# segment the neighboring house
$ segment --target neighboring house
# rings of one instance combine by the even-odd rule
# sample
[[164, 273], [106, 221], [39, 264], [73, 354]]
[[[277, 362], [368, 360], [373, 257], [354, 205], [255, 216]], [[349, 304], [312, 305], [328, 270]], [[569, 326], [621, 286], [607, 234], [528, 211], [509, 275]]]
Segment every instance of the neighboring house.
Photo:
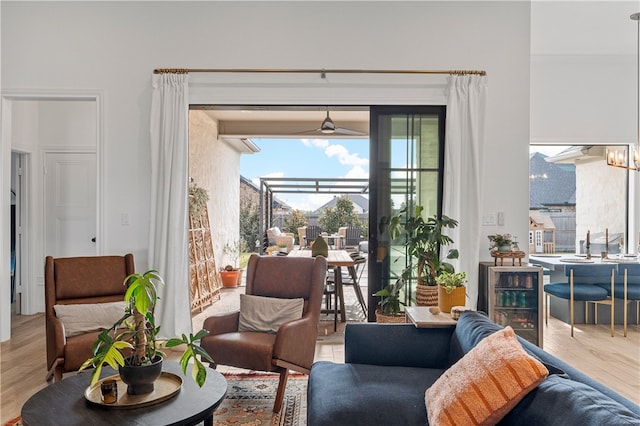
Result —
[[568, 251], [573, 251], [575, 246], [575, 231], [576, 177], [574, 164], [555, 163], [550, 161], [548, 155], [537, 152], [530, 155], [529, 170], [529, 196], [530, 200], [528, 249], [532, 253], [548, 253]]
[[338, 197], [345, 196], [350, 199], [353, 203], [354, 212], [357, 214], [359, 220], [364, 223], [368, 223], [369, 203], [369, 199], [359, 194], [343, 194], [345, 195], [336, 196], [332, 199], [308, 215], [309, 224], [314, 225], [318, 225], [318, 220], [327, 208], [332, 208], [336, 207]]
[[[293, 209], [291, 206], [274, 196], [272, 202], [272, 219], [271, 224], [280, 228], [283, 229], [285, 219], [290, 216]], [[257, 210], [259, 209], [260, 197], [260, 188], [250, 180], [240, 175], [240, 200], [249, 200], [255, 205]]]
[[555, 242], [555, 226], [551, 217], [545, 214], [532, 210], [529, 217], [529, 253], [553, 253], [556, 251]]
[[[611, 240], [617, 239], [626, 233], [626, 215], [622, 214], [627, 208], [627, 179], [626, 174], [619, 169], [606, 166], [605, 157], [605, 146], [572, 146], [566, 150], [546, 160], [560, 167], [575, 166], [575, 190], [575, 235], [573, 239], [573, 249], [578, 253], [584, 253], [586, 236], [589, 231], [592, 238], [592, 244], [597, 235], [604, 236], [607, 229]], [[610, 252], [617, 252], [618, 244], [614, 247], [610, 247]], [[590, 250], [594, 253], [597, 248], [593, 246]], [[559, 228], [557, 221], [555, 221], [558, 235]], [[602, 238], [602, 249], [605, 244]]]
[[[260, 188], [250, 180], [240, 175], [240, 195], [241, 199], [248, 198], [252, 201], [253, 204], [259, 205], [260, 197]], [[274, 196], [273, 201], [273, 212], [274, 216], [280, 215], [289, 216], [293, 208], [283, 201]]]
[[575, 165], [571, 164], [558, 164], [548, 161], [549, 157], [541, 153], [537, 152], [530, 155], [529, 168], [530, 172], [529, 177], [529, 195], [530, 201], [529, 205], [531, 210], [573, 211], [575, 208], [575, 198], [576, 184]]
[[[346, 194], [340, 196], [345, 196], [350, 199], [353, 203], [354, 211], [360, 216], [368, 213], [369, 209], [369, 202], [368, 198], [358, 194]], [[311, 214], [321, 215], [324, 210], [331, 207], [335, 207], [337, 203], [338, 196], [334, 196], [334, 198], [317, 209]]]

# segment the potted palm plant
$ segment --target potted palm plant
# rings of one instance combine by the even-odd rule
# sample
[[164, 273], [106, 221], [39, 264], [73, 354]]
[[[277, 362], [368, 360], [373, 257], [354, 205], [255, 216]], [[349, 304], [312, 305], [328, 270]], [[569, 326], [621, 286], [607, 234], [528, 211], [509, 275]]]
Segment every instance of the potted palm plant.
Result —
[[[91, 386], [98, 382], [104, 363], [119, 371], [121, 378], [128, 385], [127, 394], [143, 394], [153, 392], [153, 383], [160, 374], [164, 355], [160, 348], [158, 333], [160, 329], [155, 320], [155, 309], [158, 298], [157, 285], [164, 285], [164, 280], [156, 270], [150, 270], [142, 274], [132, 274], [125, 278], [124, 284], [128, 287], [124, 297], [125, 305], [123, 316], [110, 328], [102, 332], [93, 346], [93, 356], [84, 362], [79, 371], [95, 366], [91, 378]], [[192, 375], [199, 386], [204, 384], [206, 377], [206, 369], [196, 355], [212, 363], [210, 356], [197, 344], [207, 333], [205, 329], [195, 335], [191, 334], [169, 339], [165, 347], [186, 346], [180, 362], [184, 375], [191, 359], [193, 358]], [[140, 380], [138, 376], [148, 374], [149, 378]], [[133, 378], [129, 379], [130, 370], [133, 370]]]
[[[453, 229], [459, 224], [456, 220], [443, 215], [439, 218], [435, 215], [424, 220], [422, 213], [424, 207], [417, 205], [411, 215], [406, 207], [390, 218], [389, 229], [391, 238], [396, 239], [404, 236], [406, 242], [407, 254], [417, 260], [416, 264], [410, 263], [409, 270], [416, 268], [417, 287], [416, 292], [416, 304], [424, 306], [438, 306], [438, 293], [436, 277], [445, 272], [454, 272], [454, 266], [440, 258], [440, 247], [454, 243], [452, 239], [442, 232], [447, 228]], [[458, 249], [450, 249], [444, 259], [457, 259], [459, 255]]]

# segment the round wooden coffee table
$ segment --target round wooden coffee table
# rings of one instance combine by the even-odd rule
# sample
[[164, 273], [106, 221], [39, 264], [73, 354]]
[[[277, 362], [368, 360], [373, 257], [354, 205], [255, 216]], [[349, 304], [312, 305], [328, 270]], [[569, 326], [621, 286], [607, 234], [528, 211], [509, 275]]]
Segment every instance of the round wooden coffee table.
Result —
[[[183, 379], [182, 387], [176, 396], [167, 401], [145, 407], [121, 409], [117, 408], [97, 406], [86, 401], [84, 393], [90, 382], [90, 373], [88, 372], [67, 378], [51, 385], [34, 394], [22, 407], [21, 414], [24, 425], [100, 425], [129, 424], [154, 426], [161, 425], [195, 425], [201, 422], [206, 426], [213, 426], [213, 411], [224, 399], [227, 389], [226, 379], [214, 369], [208, 369], [206, 381], [201, 389], [190, 376], [184, 378], [178, 362], [164, 361], [162, 370], [180, 375]], [[102, 377], [116, 374], [111, 368], [104, 367]]]

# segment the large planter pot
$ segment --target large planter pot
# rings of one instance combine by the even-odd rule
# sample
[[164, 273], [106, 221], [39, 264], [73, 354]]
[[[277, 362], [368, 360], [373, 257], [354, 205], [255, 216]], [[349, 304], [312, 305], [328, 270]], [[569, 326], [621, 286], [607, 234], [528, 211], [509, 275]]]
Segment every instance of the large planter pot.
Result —
[[236, 270], [228, 271], [224, 270], [220, 272], [220, 276], [222, 283], [224, 287], [237, 287], [239, 279], [240, 274], [240, 270]]
[[127, 393], [131, 395], [138, 395], [151, 393], [154, 389], [154, 381], [160, 376], [162, 369], [162, 364], [163, 358], [160, 356], [156, 356], [155, 360], [149, 365], [137, 366], [129, 365], [125, 362], [124, 366], [119, 367], [119, 373], [122, 381], [128, 385], [127, 389]]
[[438, 306], [438, 286], [434, 286], [422, 285], [418, 284], [416, 288], [416, 304], [419, 306]]
[[404, 323], [405, 321], [405, 315], [403, 314], [389, 315], [383, 314], [378, 308], [375, 312], [376, 316], [376, 322], [381, 323]]
[[443, 312], [450, 313], [452, 306], [464, 306], [466, 301], [466, 287], [455, 287], [449, 294], [443, 287], [439, 285], [438, 288], [438, 305], [439, 309]]

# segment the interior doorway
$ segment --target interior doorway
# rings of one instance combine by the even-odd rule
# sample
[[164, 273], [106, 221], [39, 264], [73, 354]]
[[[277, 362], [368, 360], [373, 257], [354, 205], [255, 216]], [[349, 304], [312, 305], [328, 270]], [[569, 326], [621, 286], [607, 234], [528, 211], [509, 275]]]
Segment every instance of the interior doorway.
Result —
[[[97, 242], [91, 244], [90, 249], [73, 252], [78, 254], [95, 255], [100, 251], [101, 214], [96, 208], [102, 196], [100, 181], [102, 170], [100, 158], [103, 136], [102, 123], [103, 93], [94, 91], [80, 92], [76, 90], [72, 92], [32, 91], [28, 92], [4, 91], [2, 97], [3, 120], [1, 144], [1, 156], [8, 167], [3, 170], [2, 190], [11, 197], [3, 197], [3, 207], [0, 213], [0, 240], [8, 242], [0, 247], [0, 258], [12, 260], [5, 263], [10, 269], [2, 269], [3, 276], [11, 278], [1, 280], [0, 289], [5, 296], [0, 298], [0, 342], [11, 338], [11, 316], [15, 314], [32, 314], [44, 311], [43, 270], [42, 265], [48, 252], [45, 235], [47, 228], [45, 224], [49, 212], [45, 206], [45, 183], [49, 182], [46, 172], [45, 161], [46, 154], [55, 152], [65, 154], [79, 153], [94, 156], [94, 161], [88, 168], [96, 178], [83, 183], [74, 181], [66, 172], [55, 177], [56, 180], [66, 174], [67, 178], [58, 180], [60, 187], [65, 187], [66, 194], [75, 197], [82, 191], [92, 202], [92, 210], [88, 215], [92, 217], [93, 229], [89, 238], [98, 237]], [[74, 187], [66, 188], [72, 180]], [[77, 200], [67, 198], [73, 203]]]

